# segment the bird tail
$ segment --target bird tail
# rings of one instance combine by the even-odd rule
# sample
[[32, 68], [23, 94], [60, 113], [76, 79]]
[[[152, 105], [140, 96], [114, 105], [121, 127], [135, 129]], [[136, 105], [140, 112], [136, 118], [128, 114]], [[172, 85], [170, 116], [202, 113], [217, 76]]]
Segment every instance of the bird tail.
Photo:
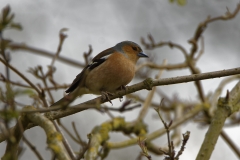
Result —
[[84, 87], [78, 87], [77, 89], [65, 96], [56, 102], [51, 105], [50, 107], [61, 106], [64, 108], [66, 107], [76, 99], [76, 98], [81, 96], [85, 94], [89, 94], [90, 93], [88, 89]]
[[66, 96], [65, 96], [59, 100], [51, 105], [50, 107], [61, 106], [63, 106], [64, 102], [65, 104], [67, 100]]
[[85, 80], [88, 73], [89, 73], [88, 66], [86, 66], [80, 74], [76, 77], [71, 85], [65, 92], [69, 94], [65, 96], [50, 106], [51, 107], [55, 106], [60, 105], [64, 108], [66, 107], [72, 102], [79, 96], [83, 96], [81, 95], [90, 93], [88, 89], [85, 86]]

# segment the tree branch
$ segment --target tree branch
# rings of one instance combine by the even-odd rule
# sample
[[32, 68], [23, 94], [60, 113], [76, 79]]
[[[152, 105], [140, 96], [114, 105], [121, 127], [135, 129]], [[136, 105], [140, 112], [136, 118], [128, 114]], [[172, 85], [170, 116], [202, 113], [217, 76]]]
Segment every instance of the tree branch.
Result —
[[[10, 43], [8, 46], [11, 48], [9, 49], [16, 50], [22, 50], [30, 52], [28, 53], [33, 53], [38, 54], [42, 56], [50, 57], [51, 58], [55, 57], [55, 53], [50, 52], [40, 49], [25, 45], [26, 44]], [[59, 55], [56, 59], [67, 64], [68, 65], [74, 66], [77, 67], [81, 67], [81, 68], [85, 67], [85, 64], [79, 62], [69, 58], [62, 56]]]
[[[203, 107], [200, 105], [196, 105], [196, 106], [193, 110], [186, 114], [185, 115], [185, 116], [178, 119], [174, 120], [170, 128], [171, 129], [173, 129], [185, 122], [193, 117], [201, 111], [202, 111]], [[106, 146], [110, 148], [110, 149], [114, 149], [123, 148], [127, 146], [130, 146], [136, 144], [138, 140], [138, 138], [134, 138], [120, 142], [106, 142]], [[161, 136], [166, 133], [165, 127], [161, 129], [157, 130], [145, 136], [145, 137], [147, 140], [147, 142], [155, 139]]]
[[219, 98], [218, 103], [218, 107], [207, 132], [204, 140], [198, 154], [196, 158], [196, 160], [203, 160], [210, 159], [212, 153], [219, 136], [221, 132], [225, 122], [228, 117], [232, 114], [240, 109], [238, 104], [240, 100], [240, 91], [239, 93], [240, 87], [240, 81], [239, 81], [229, 94], [229, 92], [227, 92], [226, 98]]
[[[184, 83], [199, 80], [209, 79], [214, 78], [228, 76], [238, 74], [240, 74], [240, 68], [232, 68], [234, 69], [230, 69], [221, 71], [210, 72], [199, 74], [194, 75], [182, 76], [157, 80], [148, 79], [142, 82], [138, 83], [126, 88], [126, 91], [124, 90], [116, 92], [113, 96], [110, 96], [110, 100], [121, 97], [127, 94], [132, 93], [143, 89], [147, 89], [149, 90], [153, 88], [151, 87], [157, 86], [175, 84], [180, 83]], [[96, 104], [107, 102], [109, 100], [103, 99], [101, 96], [94, 99], [88, 101], [68, 108], [64, 110], [59, 110], [62, 108], [61, 104], [60, 106], [52, 107], [44, 109], [40, 109], [27, 111], [19, 111], [22, 112], [27, 113], [27, 112], [31, 113], [36, 112], [44, 112], [55, 111], [47, 114], [47, 117], [51, 120], [53, 120], [68, 116], [84, 110], [90, 109], [94, 109], [98, 108]], [[1, 133], [0, 136], [0, 142], [4, 141], [6, 139], [5, 135]], [[36, 125], [30, 124], [32, 125], [28, 125], [28, 129], [35, 126]]]
[[[62, 135], [56, 131], [56, 130], [52, 122], [47, 118], [39, 113], [30, 113], [25, 115], [27, 116], [27, 117], [29, 121], [30, 121], [44, 129], [45, 133], [46, 132], [48, 147], [55, 153], [57, 158], [60, 160], [70, 160], [70, 158], [65, 149], [62, 143]], [[32, 110], [36, 108], [30, 106], [28, 107], [23, 108], [27, 110], [29, 109]]]

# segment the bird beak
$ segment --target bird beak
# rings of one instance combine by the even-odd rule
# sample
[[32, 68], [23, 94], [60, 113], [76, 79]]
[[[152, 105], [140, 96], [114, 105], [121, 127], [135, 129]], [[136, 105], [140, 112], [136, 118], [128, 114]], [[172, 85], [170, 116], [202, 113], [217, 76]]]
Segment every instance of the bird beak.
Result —
[[145, 54], [141, 52], [136, 55], [139, 57], [147, 58], [149, 57]]

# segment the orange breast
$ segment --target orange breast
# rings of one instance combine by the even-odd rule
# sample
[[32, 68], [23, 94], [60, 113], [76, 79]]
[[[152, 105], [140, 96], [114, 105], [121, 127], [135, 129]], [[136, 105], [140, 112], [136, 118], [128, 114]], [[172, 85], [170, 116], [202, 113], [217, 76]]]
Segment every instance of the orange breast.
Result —
[[108, 58], [104, 63], [90, 71], [91, 72], [87, 75], [85, 85], [92, 93], [96, 94], [100, 94], [101, 91], [115, 92], [120, 86], [124, 86], [128, 84], [133, 78], [135, 74], [135, 63], [130, 60], [120, 53], [115, 53], [108, 57]]

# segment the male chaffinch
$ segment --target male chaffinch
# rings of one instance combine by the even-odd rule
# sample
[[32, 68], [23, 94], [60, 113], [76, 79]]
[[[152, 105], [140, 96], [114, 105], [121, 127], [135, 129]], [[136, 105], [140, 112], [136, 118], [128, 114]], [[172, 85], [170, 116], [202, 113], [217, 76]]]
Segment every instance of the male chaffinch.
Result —
[[[84, 68], [80, 74], [78, 74], [68, 89], [65, 91], [69, 96], [75, 92], [79, 92], [78, 95], [89, 94], [87, 93], [97, 94], [101, 94], [105, 96], [110, 102], [108, 95], [113, 92], [126, 86], [133, 78], [135, 74], [135, 65], [138, 59], [142, 57], [148, 57], [142, 50], [139, 45], [133, 42], [129, 41], [124, 41], [117, 44], [113, 47], [107, 49], [103, 51], [97, 55], [92, 59], [92, 63], [88, 65]], [[53, 106], [60, 104], [68, 97], [65, 97], [60, 100], [52, 105]]]

